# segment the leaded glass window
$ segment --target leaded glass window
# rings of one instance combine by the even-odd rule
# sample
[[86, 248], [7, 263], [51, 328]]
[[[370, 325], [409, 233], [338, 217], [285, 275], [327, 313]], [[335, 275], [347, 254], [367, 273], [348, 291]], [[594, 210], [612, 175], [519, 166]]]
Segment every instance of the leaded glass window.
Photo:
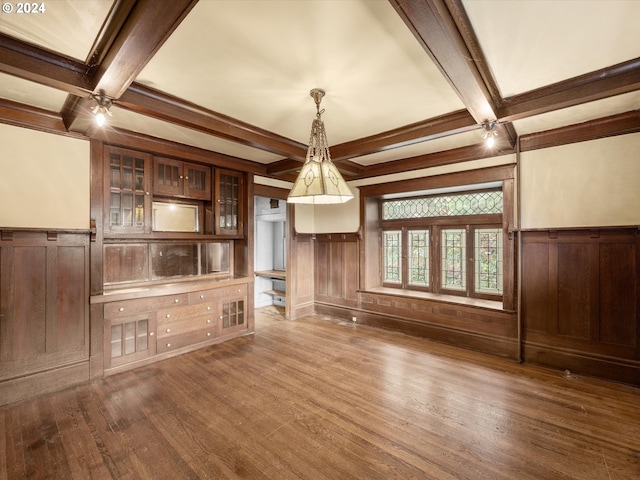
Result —
[[503, 258], [502, 245], [503, 231], [499, 228], [477, 228], [475, 232], [474, 247], [475, 245], [475, 291], [481, 293], [498, 294], [502, 294], [503, 289], [502, 256]]
[[409, 256], [408, 273], [409, 277], [408, 281], [410, 285], [425, 287], [429, 287], [429, 230], [424, 229], [420, 230], [408, 230], [408, 242]]
[[490, 214], [501, 214], [503, 210], [503, 191], [484, 191], [479, 192], [423, 197], [384, 201], [382, 205], [382, 220], [407, 219], [458, 216]]
[[443, 289], [462, 290], [466, 290], [466, 229], [442, 229], [441, 234], [441, 285]]
[[384, 250], [383, 257], [383, 282], [394, 283], [402, 283], [402, 234], [401, 230], [388, 230], [383, 232], [383, 246]]

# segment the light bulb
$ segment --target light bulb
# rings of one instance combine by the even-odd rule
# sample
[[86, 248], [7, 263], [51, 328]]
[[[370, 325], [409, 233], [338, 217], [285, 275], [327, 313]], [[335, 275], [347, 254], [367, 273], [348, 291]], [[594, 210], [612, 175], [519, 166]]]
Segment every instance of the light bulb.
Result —
[[106, 118], [103, 112], [101, 111], [99, 111], [96, 115], [96, 122], [98, 126], [102, 127], [106, 122]]
[[486, 143], [487, 147], [492, 148], [495, 146], [495, 136], [493, 135], [489, 135], [486, 140]]

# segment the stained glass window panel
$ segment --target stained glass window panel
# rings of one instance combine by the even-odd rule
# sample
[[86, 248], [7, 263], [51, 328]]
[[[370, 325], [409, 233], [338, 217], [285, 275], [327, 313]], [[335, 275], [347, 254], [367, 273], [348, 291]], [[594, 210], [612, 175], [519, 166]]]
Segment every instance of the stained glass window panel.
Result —
[[445, 289], [466, 291], [466, 229], [442, 229], [441, 234], [441, 287]]
[[503, 191], [485, 191], [481, 192], [435, 196], [383, 201], [383, 220], [442, 217], [489, 214], [501, 214], [503, 210]]
[[502, 272], [503, 268], [502, 237], [503, 239], [502, 229], [498, 228], [490, 229], [476, 229], [474, 242], [475, 246], [475, 290], [479, 293], [502, 294], [503, 288], [503, 283]]
[[401, 256], [402, 240], [401, 230], [383, 231], [383, 282], [396, 283], [402, 283], [402, 258]]
[[408, 230], [409, 266], [409, 285], [429, 287], [429, 230]]

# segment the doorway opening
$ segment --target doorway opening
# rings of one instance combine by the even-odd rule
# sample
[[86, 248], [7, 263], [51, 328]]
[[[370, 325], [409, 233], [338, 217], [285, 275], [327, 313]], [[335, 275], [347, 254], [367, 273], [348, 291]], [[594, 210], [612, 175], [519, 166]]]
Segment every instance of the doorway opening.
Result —
[[256, 311], [256, 318], [280, 320], [285, 319], [286, 297], [286, 262], [287, 236], [286, 216], [287, 204], [285, 200], [260, 196], [254, 196], [255, 223], [254, 228], [254, 247], [255, 292], [254, 303]]

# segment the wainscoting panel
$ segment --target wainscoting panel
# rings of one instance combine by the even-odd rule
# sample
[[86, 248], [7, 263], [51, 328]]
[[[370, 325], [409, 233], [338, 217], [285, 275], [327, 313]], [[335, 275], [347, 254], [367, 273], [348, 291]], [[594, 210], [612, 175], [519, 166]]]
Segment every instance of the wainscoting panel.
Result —
[[524, 329], [524, 360], [557, 368], [601, 376], [640, 385], [640, 236], [637, 228], [608, 228], [555, 231], [523, 232], [523, 258], [522, 313]]
[[[0, 405], [46, 391], [53, 390], [88, 380], [89, 338], [89, 232], [2, 230], [0, 238]], [[47, 372], [47, 382], [43, 380], [42, 372]]]

